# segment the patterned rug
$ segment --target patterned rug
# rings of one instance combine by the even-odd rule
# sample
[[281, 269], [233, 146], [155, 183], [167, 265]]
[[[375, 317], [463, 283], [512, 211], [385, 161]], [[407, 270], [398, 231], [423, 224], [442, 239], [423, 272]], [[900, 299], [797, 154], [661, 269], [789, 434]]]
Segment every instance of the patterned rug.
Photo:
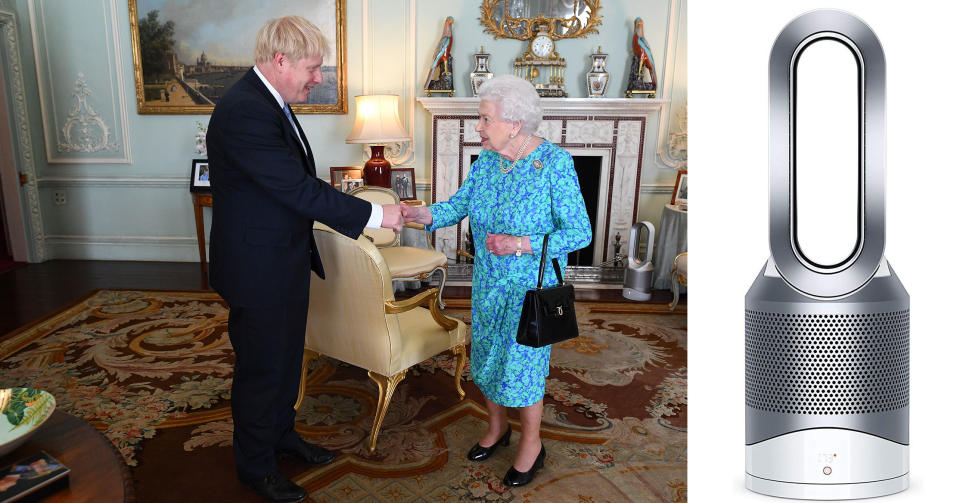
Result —
[[[686, 502], [686, 414], [687, 408], [686, 315], [647, 304], [577, 303], [581, 337], [554, 346], [546, 389], [542, 437], [548, 454], [545, 467], [528, 487], [507, 490], [500, 481], [515, 455], [516, 440], [482, 464], [466, 461], [465, 454], [485, 429], [485, 414], [478, 388], [465, 382], [466, 399], [459, 401], [452, 381], [455, 357], [447, 352], [413, 367], [394, 395], [373, 454], [366, 449], [378, 388], [362, 369], [324, 358], [311, 368], [306, 396], [297, 417], [297, 430], [306, 438], [340, 453], [334, 463], [317, 469], [292, 460], [281, 460], [280, 469], [310, 491], [313, 502], [650, 502]], [[232, 351], [226, 330], [227, 306], [216, 294], [199, 292], [123, 291], [103, 290], [58, 313], [0, 339], [0, 387], [27, 386], [42, 388], [56, 396], [58, 408], [85, 419], [107, 435], [132, 468], [138, 501], [257, 501], [235, 478], [231, 444], [230, 394]], [[447, 313], [470, 323], [469, 303], [450, 301]], [[510, 413], [514, 429], [519, 430], [518, 416]]]

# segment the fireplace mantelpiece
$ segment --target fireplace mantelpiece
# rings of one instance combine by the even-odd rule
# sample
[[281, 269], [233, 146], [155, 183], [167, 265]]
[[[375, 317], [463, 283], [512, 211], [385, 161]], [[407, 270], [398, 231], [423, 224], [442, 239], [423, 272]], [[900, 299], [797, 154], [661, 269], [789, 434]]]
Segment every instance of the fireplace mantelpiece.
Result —
[[[647, 117], [658, 114], [667, 101], [655, 99], [597, 98], [542, 98], [541, 103], [544, 117], [537, 134], [566, 149], [573, 155], [594, 155], [602, 158], [601, 185], [594, 239], [599, 243], [595, 248], [594, 265], [612, 259], [614, 237], [618, 230], [627, 237], [637, 214]], [[432, 201], [446, 201], [459, 187], [469, 172], [470, 155], [479, 153], [482, 148], [475, 129], [478, 117], [479, 98], [434, 98], [420, 97], [419, 101], [432, 116]], [[466, 221], [456, 226], [436, 230], [433, 235], [435, 246], [452, 260], [457, 258], [456, 250], [461, 249], [466, 231]]]

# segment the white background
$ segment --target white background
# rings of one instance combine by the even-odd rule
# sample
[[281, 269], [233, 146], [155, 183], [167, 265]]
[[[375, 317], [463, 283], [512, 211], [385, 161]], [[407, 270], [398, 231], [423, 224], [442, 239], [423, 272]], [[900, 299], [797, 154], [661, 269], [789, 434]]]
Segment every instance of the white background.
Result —
[[689, 497], [693, 503], [723, 501], [776, 501], [744, 489], [744, 295], [769, 255], [767, 239], [767, 76], [769, 51], [780, 30], [795, 17], [807, 11], [827, 6], [852, 12], [870, 25], [884, 46], [887, 66], [886, 256], [911, 296], [911, 488], [883, 502], [958, 501], [957, 487], [960, 482], [960, 417], [956, 403], [960, 400], [960, 330], [956, 327], [960, 308], [957, 237], [960, 219], [957, 145], [960, 141], [960, 71], [957, 64], [959, 24], [951, 2], [690, 0], [689, 11], [689, 160], [691, 175], [689, 232], [691, 281], [689, 292]]

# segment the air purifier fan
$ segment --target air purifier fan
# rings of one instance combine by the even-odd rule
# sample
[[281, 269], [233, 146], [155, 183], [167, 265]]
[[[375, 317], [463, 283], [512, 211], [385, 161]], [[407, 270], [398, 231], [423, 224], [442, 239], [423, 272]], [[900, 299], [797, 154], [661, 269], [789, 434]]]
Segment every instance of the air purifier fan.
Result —
[[[883, 496], [908, 488], [909, 408], [909, 296], [884, 256], [885, 234], [885, 59], [879, 40], [867, 25], [854, 16], [840, 11], [820, 10], [804, 14], [787, 25], [775, 41], [769, 62], [769, 240], [771, 255], [745, 297], [746, 487], [758, 493], [800, 499], [850, 499]], [[858, 65], [859, 117], [858, 238], [852, 254], [839, 264], [825, 266], [809, 261], [798, 244], [796, 228], [796, 64], [803, 49], [824, 38], [836, 41], [850, 49]]]
[[[631, 229], [630, 235], [628, 259], [624, 277], [623, 296], [628, 299], [639, 301], [649, 301], [652, 295], [651, 288], [652, 275], [655, 267], [652, 262], [655, 239], [655, 230], [653, 224], [647, 221], [634, 223]], [[642, 260], [638, 259], [638, 248], [640, 241], [641, 233], [643, 229], [647, 229], [647, 238], [645, 254]]]

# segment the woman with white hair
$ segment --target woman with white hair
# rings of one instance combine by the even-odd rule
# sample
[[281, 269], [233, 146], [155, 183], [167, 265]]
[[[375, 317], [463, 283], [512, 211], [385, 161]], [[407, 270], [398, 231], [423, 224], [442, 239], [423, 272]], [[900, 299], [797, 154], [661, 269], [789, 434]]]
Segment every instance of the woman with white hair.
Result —
[[[504, 75], [489, 80], [480, 87], [479, 121], [476, 128], [484, 148], [460, 188], [449, 200], [426, 207], [404, 207], [406, 221], [426, 224], [430, 230], [455, 224], [469, 216], [473, 237], [485, 237], [485, 247], [476, 246], [472, 291], [471, 375], [484, 396], [489, 416], [488, 430], [466, 456], [473, 461], [485, 460], [501, 445], [509, 445], [511, 429], [507, 419], [507, 407], [518, 408], [523, 432], [516, 457], [503, 482], [509, 486], [525, 486], [543, 465], [546, 452], [539, 436], [546, 376], [549, 370], [550, 346], [535, 348], [517, 344], [515, 340], [525, 291], [536, 286], [544, 234], [550, 234], [546, 259], [556, 257], [565, 268], [568, 253], [587, 246], [591, 239], [592, 232], [571, 156], [568, 152], [535, 134], [542, 118], [538, 95], [530, 82], [514, 76]], [[544, 274], [544, 286], [558, 284], [554, 274]]]

